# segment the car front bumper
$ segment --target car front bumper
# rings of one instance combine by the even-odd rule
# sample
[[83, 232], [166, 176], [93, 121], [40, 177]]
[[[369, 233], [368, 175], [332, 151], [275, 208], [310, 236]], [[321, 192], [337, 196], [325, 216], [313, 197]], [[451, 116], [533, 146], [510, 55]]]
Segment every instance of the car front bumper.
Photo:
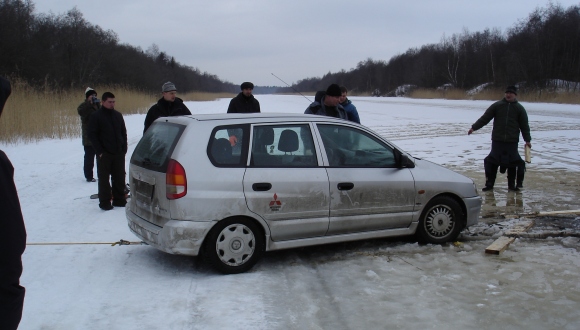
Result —
[[466, 206], [466, 227], [474, 225], [478, 223], [480, 212], [481, 210], [482, 200], [481, 196], [474, 196], [476, 197], [464, 198], [463, 200]]

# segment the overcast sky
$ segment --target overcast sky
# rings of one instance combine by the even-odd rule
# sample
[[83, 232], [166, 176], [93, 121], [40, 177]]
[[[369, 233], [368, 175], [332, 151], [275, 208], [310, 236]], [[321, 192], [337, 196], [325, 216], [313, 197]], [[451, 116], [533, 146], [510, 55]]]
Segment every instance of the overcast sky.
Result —
[[[289, 1], [267, 0], [215, 0], [211, 1], [187, 0], [164, 1], [156, 0], [108, 0], [90, 1], [68, 0], [33, 0], [37, 13], [63, 14], [76, 6], [90, 23], [118, 33], [119, 41], [146, 50], [153, 44], [181, 63], [218, 76], [222, 80], [238, 84], [246, 80], [262, 86], [284, 86], [272, 73], [290, 84], [309, 77], [320, 77], [329, 72], [347, 71], [368, 58], [387, 61], [392, 57], [409, 49], [428, 44], [439, 43], [442, 37], [460, 33], [465, 29], [474, 32], [497, 28], [504, 32], [519, 20], [525, 19], [537, 7], [545, 8], [549, 0], [439, 0], [373, 0], [297, 0]], [[567, 8], [573, 5], [580, 5], [580, 0], [553, 1]]]

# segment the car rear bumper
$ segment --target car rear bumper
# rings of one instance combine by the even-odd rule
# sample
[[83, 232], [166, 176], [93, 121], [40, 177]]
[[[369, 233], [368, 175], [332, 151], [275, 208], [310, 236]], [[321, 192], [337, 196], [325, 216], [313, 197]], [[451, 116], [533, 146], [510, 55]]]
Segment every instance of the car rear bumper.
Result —
[[481, 209], [482, 201], [481, 195], [469, 198], [464, 198], [463, 200], [466, 206], [466, 217], [467, 215], [466, 223], [466, 227], [474, 225], [478, 223], [480, 213]]
[[215, 222], [211, 221], [186, 221], [170, 220], [162, 227], [158, 226], [146, 221], [127, 209], [126, 213], [129, 229], [138, 237], [146, 243], [162, 251], [172, 254], [198, 256], [204, 238]]

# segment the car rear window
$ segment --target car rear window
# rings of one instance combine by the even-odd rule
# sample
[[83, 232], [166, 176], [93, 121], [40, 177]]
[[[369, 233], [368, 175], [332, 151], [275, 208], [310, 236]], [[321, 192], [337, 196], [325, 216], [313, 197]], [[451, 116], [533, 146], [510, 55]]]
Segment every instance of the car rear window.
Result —
[[130, 162], [135, 165], [151, 170], [159, 172], [165, 172], [168, 164], [170, 155], [172, 154], [173, 150], [186, 126], [172, 123], [154, 123], [145, 133], [136, 147]]

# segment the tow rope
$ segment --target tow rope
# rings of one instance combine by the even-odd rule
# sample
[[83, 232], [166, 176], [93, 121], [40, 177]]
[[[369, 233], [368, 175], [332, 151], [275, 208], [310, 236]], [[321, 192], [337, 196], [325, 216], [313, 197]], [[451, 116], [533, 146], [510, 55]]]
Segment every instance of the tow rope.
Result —
[[113, 246], [118, 245], [118, 246], [125, 245], [148, 245], [148, 244], [142, 241], [135, 242], [127, 241], [122, 239], [117, 242], [62, 242], [57, 242], [35, 243], [26, 243], [26, 245], [106, 245], [104, 244]]

